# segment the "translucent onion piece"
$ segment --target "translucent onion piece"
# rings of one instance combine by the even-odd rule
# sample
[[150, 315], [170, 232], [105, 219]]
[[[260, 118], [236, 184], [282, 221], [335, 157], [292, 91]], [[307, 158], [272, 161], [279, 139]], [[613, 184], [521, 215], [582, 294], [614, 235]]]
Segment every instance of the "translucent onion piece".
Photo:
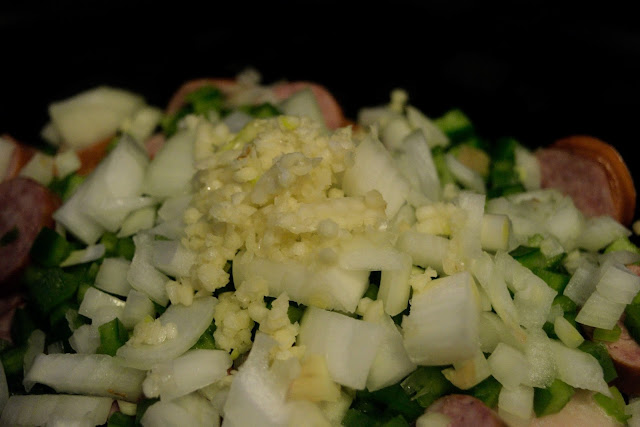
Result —
[[48, 425], [57, 421], [67, 425], [74, 423], [81, 425], [102, 425], [106, 423], [114, 399], [107, 397], [77, 396], [71, 395], [43, 395], [13, 395], [8, 401], [0, 418], [0, 425]]
[[126, 296], [131, 289], [131, 285], [127, 282], [127, 275], [131, 262], [124, 258], [105, 258], [99, 268], [94, 284], [95, 287], [109, 293], [122, 296]]
[[60, 393], [86, 394], [96, 396], [110, 397], [135, 402], [141, 395], [145, 371], [124, 367], [113, 357], [100, 354], [54, 354], [48, 355], [42, 354], [37, 356], [32, 367], [26, 376], [26, 380], [47, 385]]
[[213, 319], [214, 310], [218, 299], [208, 296], [195, 298], [191, 306], [177, 305], [170, 305], [167, 309], [159, 318], [161, 325], [174, 324], [177, 330], [177, 336], [155, 345], [148, 344], [132, 345], [130, 341], [118, 349], [116, 356], [121, 358], [125, 365], [142, 369], [149, 369], [157, 363], [173, 359], [183, 354], [194, 345], [202, 334], [210, 325]]

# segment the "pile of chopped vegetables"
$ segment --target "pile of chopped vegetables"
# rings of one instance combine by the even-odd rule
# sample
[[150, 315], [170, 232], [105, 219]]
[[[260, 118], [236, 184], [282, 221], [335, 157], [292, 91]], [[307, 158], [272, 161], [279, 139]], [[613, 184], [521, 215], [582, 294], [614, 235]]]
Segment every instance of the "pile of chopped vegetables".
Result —
[[[14, 313], [10, 341], [0, 341], [0, 423], [34, 425], [49, 423], [120, 426], [209, 425], [237, 426], [268, 425], [419, 426], [442, 420], [426, 410], [443, 395], [464, 394], [478, 398], [510, 424], [520, 424], [561, 411], [576, 396], [584, 394], [619, 423], [639, 422], [640, 408], [633, 396], [623, 395], [612, 383], [618, 374], [603, 344], [619, 339], [621, 315], [630, 334], [640, 340], [640, 278], [626, 267], [640, 261], [631, 230], [607, 216], [588, 218], [559, 190], [541, 188], [539, 167], [532, 150], [511, 137], [489, 140], [477, 134], [471, 120], [459, 109], [431, 119], [410, 103], [404, 90], [393, 91], [389, 104], [361, 108], [355, 124], [332, 129], [327, 126], [312, 91], [303, 90], [283, 101], [271, 97], [256, 83], [234, 98], [212, 85], [191, 92], [178, 112], [167, 114], [127, 91], [102, 87], [54, 104], [43, 137], [57, 147], [78, 147], [109, 137], [106, 156], [89, 175], [81, 175], [71, 149], [45, 155], [60, 163], [55, 174], [32, 168], [29, 174], [60, 196], [64, 203], [55, 213], [56, 228], [43, 228], [30, 251], [31, 263], [21, 275], [27, 303]], [[143, 145], [156, 132], [162, 133], [165, 143], [151, 159]], [[111, 107], [96, 112], [86, 108], [87, 99], [98, 99]]]

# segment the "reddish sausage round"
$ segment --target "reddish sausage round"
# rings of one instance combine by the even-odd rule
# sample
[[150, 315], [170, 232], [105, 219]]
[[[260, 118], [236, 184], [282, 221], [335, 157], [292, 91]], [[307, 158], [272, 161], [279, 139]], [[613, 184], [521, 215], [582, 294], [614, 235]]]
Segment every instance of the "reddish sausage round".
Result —
[[506, 427], [507, 425], [495, 412], [480, 400], [468, 395], [456, 394], [452, 394], [443, 397], [435, 401], [427, 410], [427, 412], [434, 412], [443, 414], [450, 418], [449, 427], [466, 427], [470, 426], [479, 427]]
[[52, 214], [60, 205], [60, 199], [45, 187], [33, 180], [22, 177], [17, 177], [0, 183], [0, 237], [2, 241], [0, 248], [0, 295], [10, 294], [17, 286], [18, 276], [22, 269], [28, 262], [30, 249], [41, 228], [47, 226], [53, 226]]

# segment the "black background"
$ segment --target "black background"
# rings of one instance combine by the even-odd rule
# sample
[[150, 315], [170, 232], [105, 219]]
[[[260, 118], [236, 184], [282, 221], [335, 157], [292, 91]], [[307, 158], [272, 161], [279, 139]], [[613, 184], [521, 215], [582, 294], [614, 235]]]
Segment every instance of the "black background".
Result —
[[109, 84], [140, 92], [151, 103], [163, 107], [175, 89], [187, 79], [206, 76], [231, 77], [249, 65], [260, 71], [266, 84], [278, 79], [318, 81], [329, 88], [352, 118], [360, 106], [386, 103], [391, 90], [397, 86], [408, 90], [411, 102], [429, 115], [438, 115], [455, 106], [463, 109], [486, 137], [513, 136], [530, 146], [546, 145], [569, 134], [590, 134], [618, 146], [637, 180], [640, 176], [635, 154], [640, 108], [640, 31], [636, 16], [628, 3], [600, 2], [591, 6], [574, 2], [474, 2], [465, 0], [361, 2], [334, 1], [266, 2], [170, 2], [80, 1], [36, 2], [26, 1], [0, 7], [0, 133], [7, 132], [25, 141], [34, 142], [47, 119], [46, 104], [99, 84]]

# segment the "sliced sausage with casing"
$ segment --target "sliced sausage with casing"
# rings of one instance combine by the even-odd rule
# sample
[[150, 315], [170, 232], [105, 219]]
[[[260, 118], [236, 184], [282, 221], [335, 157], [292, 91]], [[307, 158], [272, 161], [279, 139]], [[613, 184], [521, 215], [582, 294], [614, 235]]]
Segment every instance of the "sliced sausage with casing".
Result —
[[631, 174], [620, 154], [614, 147], [596, 138], [585, 136], [572, 136], [557, 141], [548, 148], [540, 149], [536, 153], [541, 169], [541, 184], [543, 188], [555, 188], [572, 197], [575, 204], [587, 217], [609, 215], [624, 225], [631, 224], [635, 212], [636, 192]]
[[0, 295], [8, 295], [18, 287], [19, 275], [28, 262], [30, 249], [40, 230], [44, 227], [52, 227], [54, 223], [52, 216], [53, 212], [61, 205], [58, 197], [48, 189], [32, 179], [21, 177], [17, 177], [0, 183]]

